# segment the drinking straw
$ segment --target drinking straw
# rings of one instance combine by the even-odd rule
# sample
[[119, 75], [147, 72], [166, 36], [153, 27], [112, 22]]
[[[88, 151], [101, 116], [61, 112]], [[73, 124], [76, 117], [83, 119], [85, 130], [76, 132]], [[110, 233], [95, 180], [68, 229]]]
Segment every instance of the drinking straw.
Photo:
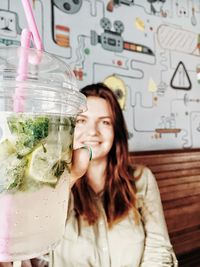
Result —
[[[0, 218], [1, 235], [3, 238], [3, 245], [1, 246], [1, 250], [3, 254], [1, 256], [1, 251], [0, 254], [1, 261], [4, 261], [4, 254], [5, 256], [9, 255], [10, 235], [10, 227], [12, 210], [13, 204], [13, 200], [12, 196], [8, 194], [3, 194], [5, 195], [1, 195], [1, 207], [0, 216], [3, 215], [5, 215]], [[3, 259], [2, 257], [3, 255]]]
[[[29, 30], [25, 29], [22, 31], [21, 38], [21, 45], [19, 59], [18, 70], [17, 68], [18, 76], [16, 77], [16, 81], [20, 82], [26, 79], [27, 72], [28, 68], [28, 49], [27, 49], [30, 45], [31, 32]], [[4, 213], [6, 218], [6, 222], [4, 224], [4, 233], [6, 242], [4, 244], [3, 250], [5, 254], [9, 255], [10, 230], [10, 226], [12, 222], [12, 215], [13, 209], [12, 211], [13, 203], [13, 197], [10, 195], [5, 195], [3, 198], [5, 210]], [[21, 83], [16, 87], [14, 97], [14, 104], [13, 106], [14, 112], [23, 112], [24, 110], [25, 96], [24, 98], [25, 91], [24, 87]], [[17, 265], [17, 262], [12, 264], [14, 265], [13, 266], [17, 267], [22, 265]]]
[[[25, 29], [22, 31], [21, 38], [21, 45], [19, 58], [19, 62], [17, 71], [18, 75], [16, 78], [16, 81], [20, 82], [25, 80], [27, 76], [28, 66], [28, 49], [30, 45], [31, 33], [29, 30]], [[25, 90], [23, 85], [21, 84], [15, 89], [14, 100], [14, 107], [13, 105], [14, 112], [22, 112], [24, 111], [25, 99]]]
[[[29, 27], [29, 30], [25, 29], [22, 31], [21, 38], [21, 45], [19, 61], [18, 70], [18, 75], [16, 79], [18, 82], [26, 80], [28, 68], [28, 48], [30, 47], [30, 43], [31, 37], [33, 38], [33, 42], [35, 46], [36, 49], [40, 51], [43, 50], [43, 46], [41, 40], [37, 27], [33, 13], [33, 11], [30, 3], [29, 0], [21, 0]], [[25, 92], [23, 86], [21, 85], [20, 87], [18, 86], [15, 91], [14, 100], [14, 106], [13, 108], [15, 112], [23, 112], [24, 110], [25, 98]], [[38, 64], [41, 59], [41, 53], [34, 61], [35, 64]]]
[[30, 46], [30, 40], [32, 35], [31, 31], [27, 29], [23, 29], [22, 32], [21, 37], [21, 41], [20, 39], [21, 43], [21, 47], [25, 48], [29, 48]]
[[[25, 96], [25, 91], [24, 84], [19, 82], [25, 81], [27, 77], [29, 58], [29, 50], [31, 38], [32, 36], [35, 48], [41, 51], [43, 48], [40, 36], [39, 35], [29, 0], [21, 0], [24, 8], [29, 27], [29, 30], [25, 29], [22, 31], [21, 38], [21, 45], [20, 49], [19, 62], [17, 72], [18, 75], [15, 80], [19, 83], [15, 90], [14, 99], [14, 103], [13, 108], [14, 112], [24, 112]], [[9, 247], [10, 227], [12, 216], [11, 217], [14, 198], [9, 194], [4, 197], [4, 203], [6, 219], [6, 225], [4, 225], [4, 230], [5, 238], [8, 242], [5, 242], [3, 250], [4, 250], [5, 254], [9, 255]], [[37, 65], [41, 58], [40, 52], [35, 62]], [[20, 261], [13, 262], [13, 266], [20, 266]]]
[[33, 36], [33, 40], [35, 45], [35, 48], [39, 50], [43, 50], [43, 46], [42, 43], [37, 27], [33, 13], [33, 11], [30, 3], [29, 0], [21, 0], [21, 1], [23, 5], [24, 10], [26, 17], [28, 23], [29, 29], [31, 32]]

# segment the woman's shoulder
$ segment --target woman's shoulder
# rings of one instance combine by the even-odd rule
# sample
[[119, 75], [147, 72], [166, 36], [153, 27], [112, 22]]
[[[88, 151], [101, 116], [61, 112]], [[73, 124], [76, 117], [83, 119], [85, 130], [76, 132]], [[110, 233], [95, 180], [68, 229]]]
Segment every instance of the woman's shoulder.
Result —
[[147, 167], [143, 165], [137, 165], [134, 170], [133, 176], [134, 176], [135, 183], [137, 194], [141, 195], [145, 195], [146, 191], [147, 191], [148, 185], [155, 182], [155, 178], [151, 170]]

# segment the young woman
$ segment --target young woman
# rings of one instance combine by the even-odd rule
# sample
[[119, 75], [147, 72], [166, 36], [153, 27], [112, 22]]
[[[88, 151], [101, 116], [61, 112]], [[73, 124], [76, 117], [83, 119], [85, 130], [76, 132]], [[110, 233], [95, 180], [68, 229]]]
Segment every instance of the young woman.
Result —
[[88, 110], [77, 117], [74, 142], [75, 148], [85, 148], [90, 147], [92, 150], [92, 159], [84, 176], [83, 176], [73, 184], [64, 236], [60, 245], [52, 252], [50, 266], [55, 267], [148, 267], [161, 267], [178, 266], [168, 235], [158, 188], [155, 178], [149, 169], [144, 167], [134, 167], [130, 165], [128, 157], [128, 151], [127, 130], [121, 109], [112, 91], [103, 84], [100, 83], [87, 86], [80, 91], [87, 97], [87, 102]]
[[[112, 91], [103, 84], [99, 83], [87, 86], [80, 91], [87, 97], [88, 110], [77, 117], [74, 144], [75, 148], [84, 148], [75, 150], [73, 156], [74, 165], [71, 176], [72, 189], [65, 231], [62, 241], [49, 256], [50, 267], [173, 267], [178, 266], [168, 235], [158, 188], [155, 178], [149, 169], [144, 167], [134, 167], [130, 165], [128, 155], [127, 130], [121, 109]], [[47, 266], [44, 261], [35, 259], [30, 262], [23, 262], [23, 267]], [[92, 159], [89, 163], [88, 147], [92, 148]], [[0, 265], [4, 267], [9, 265]]]

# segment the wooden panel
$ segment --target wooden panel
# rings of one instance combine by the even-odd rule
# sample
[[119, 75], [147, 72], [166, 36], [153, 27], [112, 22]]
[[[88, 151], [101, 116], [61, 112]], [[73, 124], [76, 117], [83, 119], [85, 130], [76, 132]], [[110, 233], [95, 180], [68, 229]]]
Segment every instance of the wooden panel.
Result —
[[175, 245], [174, 247], [175, 249], [177, 254], [183, 254], [188, 252], [188, 250], [190, 251], [200, 249], [200, 229], [198, 230], [197, 228], [197, 230], [186, 233], [184, 233], [178, 236], [173, 237], [169, 236], [171, 237], [171, 241], [176, 244]]
[[[170, 238], [177, 256], [185, 255], [194, 251], [200, 251], [200, 149], [194, 149], [190, 150], [177, 150], [145, 152], [130, 153], [130, 159], [132, 164], [140, 164], [148, 166], [154, 174], [158, 182], [166, 220], [169, 232]], [[200, 257], [198, 263], [196, 260], [196, 254], [194, 254], [194, 261], [196, 265], [184, 265], [195, 267], [200, 265]], [[190, 263], [193, 261], [190, 257]]]
[[161, 170], [161, 172], [170, 171], [174, 172], [178, 170], [185, 170], [192, 169], [196, 168], [200, 170], [199, 165], [200, 163], [198, 161], [194, 161], [194, 162], [174, 163], [172, 161], [172, 163], [156, 165], [151, 165], [151, 167], [152, 171], [156, 173], [156, 172], [160, 172]]
[[200, 218], [199, 207], [199, 203], [195, 203], [194, 205], [178, 207], [180, 208], [176, 209], [165, 210], [165, 216], [167, 223], [169, 231], [171, 232], [183, 230], [187, 228], [190, 228], [194, 226], [200, 226]]
[[200, 196], [198, 195], [191, 195], [193, 196], [188, 196], [183, 198], [177, 199], [172, 200], [174, 201], [163, 201], [163, 206], [165, 210], [170, 209], [176, 209], [182, 207], [180, 206], [193, 205], [200, 202]]
[[[155, 173], [156, 177], [158, 180], [161, 179], [166, 179], [174, 177], [181, 177], [186, 176], [187, 178], [189, 174], [189, 177], [194, 175], [195, 176], [199, 176], [200, 172], [200, 169], [195, 168], [197, 169], [193, 169], [179, 170], [175, 170], [177, 171], [173, 173], [172, 171], [166, 172], [168, 171], [164, 172], [161, 172]], [[152, 170], [151, 166], [152, 165], [147, 165], [151, 168]]]
[[[162, 187], [171, 186], [175, 186], [179, 184], [183, 184], [198, 183], [200, 182], [200, 174], [199, 176], [197, 175], [195, 176], [191, 175], [190, 177], [186, 176], [185, 177], [181, 176], [182, 177], [176, 177], [176, 176], [172, 178], [164, 179], [157, 180], [159, 181], [158, 182], [160, 188]], [[156, 177], [157, 178], [158, 174]]]

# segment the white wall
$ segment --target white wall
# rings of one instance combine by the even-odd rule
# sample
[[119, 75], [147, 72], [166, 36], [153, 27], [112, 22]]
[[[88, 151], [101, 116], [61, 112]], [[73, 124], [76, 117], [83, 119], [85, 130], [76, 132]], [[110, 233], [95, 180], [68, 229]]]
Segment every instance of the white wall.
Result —
[[[117, 92], [127, 123], [130, 136], [129, 142], [131, 150], [137, 151], [142, 150], [151, 150], [200, 147], [200, 85], [198, 81], [198, 65], [200, 73], [200, 0], [164, 0], [160, 1], [136, 0], [77, 0], [77, 5], [71, 0], [31, 0], [45, 50], [56, 55], [69, 64], [76, 74], [80, 88], [84, 85], [105, 80]], [[19, 45], [20, 35], [20, 30], [28, 26], [20, 0], [0, 0], [0, 45]]]

